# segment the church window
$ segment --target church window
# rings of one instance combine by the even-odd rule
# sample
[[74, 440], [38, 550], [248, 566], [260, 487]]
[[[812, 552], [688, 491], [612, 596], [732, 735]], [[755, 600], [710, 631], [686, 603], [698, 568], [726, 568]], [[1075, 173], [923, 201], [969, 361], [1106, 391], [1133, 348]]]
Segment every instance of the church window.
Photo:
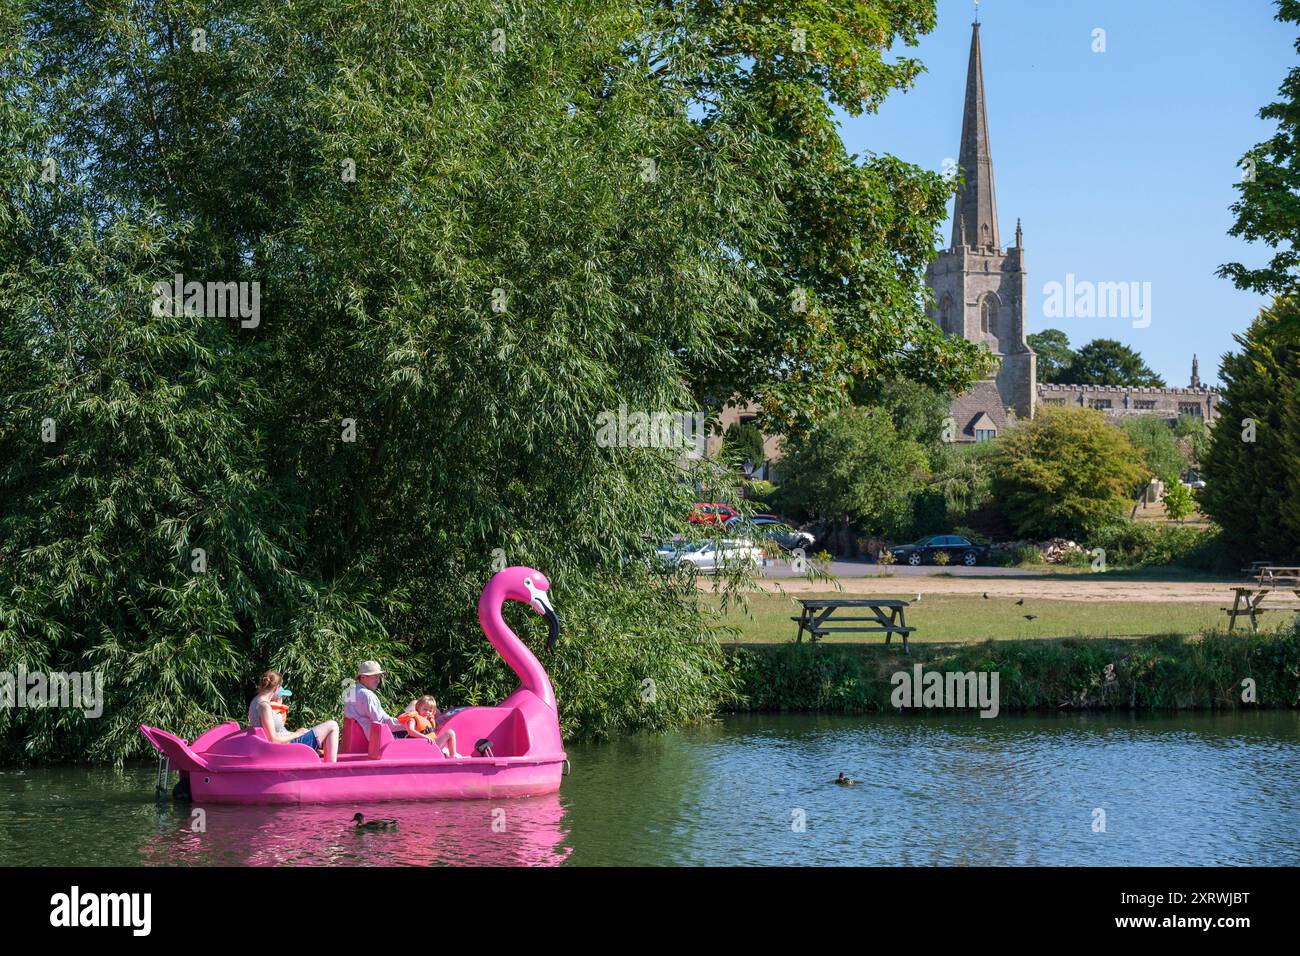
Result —
[[945, 293], [941, 302], [940, 309], [940, 327], [947, 333], [955, 333], [956, 330], [953, 325], [952, 314], [952, 301], [950, 295]]
[[1155, 410], [1156, 406], [1155, 400], [1147, 399], [1137, 399], [1134, 403], [1136, 410]]
[[1057, 406], [1065, 406], [1065, 398], [1048, 398], [1042, 400], [1044, 405]]
[[998, 309], [996, 296], [988, 295], [982, 301], [980, 311], [981, 332], [991, 334], [995, 332], [997, 324], [997, 315]]
[[1113, 407], [1112, 400], [1099, 398], [1089, 399], [1089, 406], [1094, 409], [1105, 410], [1111, 409]]
[[1179, 414], [1182, 415], [1184, 414], [1196, 416], [1202, 416], [1202, 408], [1200, 403], [1194, 403], [1180, 402], [1178, 404]]

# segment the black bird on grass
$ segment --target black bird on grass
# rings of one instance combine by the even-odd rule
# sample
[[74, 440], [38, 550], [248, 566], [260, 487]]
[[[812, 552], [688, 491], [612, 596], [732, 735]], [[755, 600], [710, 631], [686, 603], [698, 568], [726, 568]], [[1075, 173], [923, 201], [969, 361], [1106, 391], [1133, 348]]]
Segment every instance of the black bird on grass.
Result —
[[1022, 596], [1016, 603], [1015, 601], [1015, 605], [1019, 606], [1023, 606], [1024, 602], [1024, 598]]
[[989, 597], [986, 591], [982, 595], [983, 599], [987, 600], [990, 598]]
[[1022, 616], [1028, 621], [1032, 621], [1036, 619], [1038, 615], [1027, 614]]
[[398, 821], [391, 819], [386, 819], [366, 821], [363, 814], [358, 811], [352, 819], [355, 823], [355, 829], [359, 831], [373, 832], [384, 831], [392, 831], [398, 829]]

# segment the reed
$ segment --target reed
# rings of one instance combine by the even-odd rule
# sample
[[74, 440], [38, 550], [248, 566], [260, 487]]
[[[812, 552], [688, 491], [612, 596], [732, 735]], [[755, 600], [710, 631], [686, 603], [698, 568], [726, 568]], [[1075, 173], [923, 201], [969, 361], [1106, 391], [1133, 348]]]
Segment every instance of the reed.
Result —
[[741, 689], [736, 711], [809, 711], [865, 713], [890, 711], [891, 675], [921, 662], [927, 671], [998, 671], [1001, 711], [1110, 710], [1231, 710], [1247, 708], [1290, 708], [1300, 705], [1300, 627], [1275, 633], [1262, 635], [1211, 633], [1201, 637], [1170, 635], [1135, 640], [1070, 638], [1058, 640], [994, 641], [956, 646], [913, 645], [911, 657], [892, 647], [797, 644], [730, 646], [725, 649]]

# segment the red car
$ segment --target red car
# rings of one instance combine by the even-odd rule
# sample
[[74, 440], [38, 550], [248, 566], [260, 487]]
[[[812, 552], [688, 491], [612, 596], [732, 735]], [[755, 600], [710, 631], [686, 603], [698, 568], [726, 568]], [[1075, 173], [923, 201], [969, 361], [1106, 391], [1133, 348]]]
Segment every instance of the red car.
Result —
[[694, 523], [724, 523], [737, 515], [736, 510], [726, 505], [715, 503], [696, 503], [689, 516], [689, 520]]

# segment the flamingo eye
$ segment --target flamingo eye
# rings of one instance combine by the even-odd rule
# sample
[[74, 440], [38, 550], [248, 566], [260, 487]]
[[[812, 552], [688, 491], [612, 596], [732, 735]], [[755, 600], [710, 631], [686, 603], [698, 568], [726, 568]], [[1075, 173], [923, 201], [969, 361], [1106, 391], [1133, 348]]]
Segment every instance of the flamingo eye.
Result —
[[524, 578], [524, 585], [531, 590], [533, 586], [532, 577]]

